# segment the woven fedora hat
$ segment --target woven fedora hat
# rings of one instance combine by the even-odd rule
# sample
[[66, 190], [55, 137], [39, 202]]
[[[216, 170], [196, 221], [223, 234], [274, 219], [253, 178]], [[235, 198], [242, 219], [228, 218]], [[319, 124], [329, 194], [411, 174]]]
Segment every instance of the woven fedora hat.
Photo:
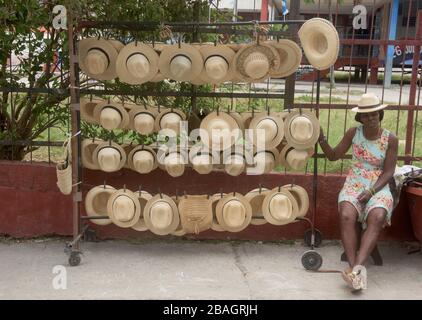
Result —
[[141, 190], [136, 192], [135, 193], [135, 194], [138, 198], [140, 205], [140, 213], [139, 220], [131, 227], [135, 230], [140, 231], [144, 231], [148, 230], [147, 225], [146, 227], [145, 221], [143, 215], [144, 209], [146, 205], [146, 204], [153, 196], [149, 193], [147, 191]]
[[155, 120], [158, 114], [157, 110], [155, 108], [151, 108], [136, 106], [129, 111], [129, 128], [138, 132], [143, 135], [147, 135], [155, 132]]
[[320, 125], [318, 120], [313, 112], [304, 110], [301, 111], [298, 110], [291, 112], [286, 116], [284, 124], [285, 136], [287, 143], [296, 149], [301, 150], [305, 150], [309, 148], [313, 147], [318, 140], [320, 132]]
[[297, 217], [305, 217], [309, 209], [309, 197], [307, 191], [302, 187], [298, 185], [294, 184], [291, 184], [280, 187], [282, 188], [289, 191], [296, 200], [297, 205], [297, 209], [295, 207], [294, 210], [296, 210], [295, 215]]
[[299, 37], [306, 57], [312, 66], [319, 70], [327, 69], [333, 65], [334, 65], [338, 57], [340, 45], [339, 36], [335, 26], [328, 20], [320, 18], [313, 18], [306, 21], [301, 27], [298, 32]]
[[145, 83], [153, 79], [158, 72], [158, 63], [159, 57], [155, 50], [150, 46], [136, 41], [128, 44], [121, 49], [116, 60], [116, 71], [118, 76], [121, 81], [133, 85]]
[[303, 150], [299, 150], [287, 144], [283, 148], [280, 153], [280, 164], [287, 169], [299, 170], [305, 167], [309, 159], [313, 156], [314, 152], [314, 148], [312, 147]]
[[216, 84], [229, 81], [233, 78], [234, 69], [233, 64], [233, 59], [235, 55], [235, 51], [229, 47], [225, 45], [202, 45], [199, 50], [202, 56], [204, 62], [204, 66], [202, 71], [200, 77], [205, 83]]
[[180, 134], [180, 128], [181, 122], [186, 120], [186, 115], [181, 110], [175, 109], [160, 108], [160, 111], [156, 117], [155, 122], [155, 129], [157, 132], [164, 129], [168, 129], [173, 130], [176, 134]]
[[179, 81], [191, 81], [199, 76], [203, 67], [203, 60], [199, 50], [195, 47], [189, 44], [182, 43], [179, 48], [179, 44], [171, 45], [167, 45], [162, 51], [159, 58], [159, 71], [167, 78]]
[[88, 99], [82, 98], [80, 101], [80, 109], [81, 119], [89, 123], [98, 124], [97, 120], [94, 115], [94, 111], [96, 106], [101, 103], [103, 103], [103, 100], [97, 99]]
[[212, 223], [211, 228], [213, 231], [219, 231], [217, 232], [225, 231], [225, 230], [219, 223], [216, 216], [216, 207], [218, 203], [226, 194], [224, 193], [217, 193], [211, 196], [212, 205], [213, 219]]
[[110, 142], [103, 142], [99, 144], [94, 151], [93, 155], [93, 159], [94, 165], [98, 166], [102, 171], [109, 172], [113, 172], [118, 171], [123, 168], [126, 162], [126, 155], [125, 150], [121, 146], [114, 142], [108, 141]]
[[259, 168], [259, 169], [263, 168], [263, 170], [262, 174], [268, 173], [274, 170], [274, 169], [279, 163], [279, 153], [277, 149], [273, 148], [274, 149], [261, 150], [257, 151], [257, 149], [254, 153], [254, 160], [255, 168]]
[[300, 65], [302, 58], [302, 51], [300, 47], [294, 42], [290, 40], [286, 39], [280, 39], [282, 40], [263, 42], [266, 44], [270, 45], [275, 48], [278, 52], [280, 56], [280, 63], [278, 68], [270, 75], [274, 78], [281, 78], [286, 77], [292, 74], [297, 70]]
[[156, 153], [151, 147], [140, 145], [131, 150], [128, 156], [127, 160], [129, 168], [137, 172], [142, 174], [146, 174], [156, 169], [158, 165], [156, 157], [157, 157]]
[[95, 162], [93, 157], [95, 150], [99, 144], [103, 143], [105, 141], [98, 139], [85, 139], [82, 141], [81, 148], [82, 164], [84, 168], [87, 168], [93, 170], [100, 170], [100, 168], [98, 164], [98, 162]]
[[265, 218], [270, 224], [277, 225], [284, 225], [290, 223], [294, 221], [296, 217], [294, 212], [298, 212], [298, 206], [296, 200], [288, 190], [281, 188], [275, 188], [269, 192], [264, 199], [262, 204], [263, 214]]
[[[87, 216], [97, 217], [98, 216], [108, 216], [107, 205], [109, 199], [115, 191], [116, 191], [114, 187], [107, 185], [103, 185], [101, 186], [97, 186], [89, 190], [90, 191], [86, 194], [85, 201], [85, 209]], [[98, 225], [107, 225], [113, 222], [109, 219], [92, 219], [91, 222]]]
[[238, 232], [244, 230], [249, 224], [252, 218], [252, 210], [251, 206], [246, 198], [242, 194], [238, 193], [231, 193], [228, 194], [218, 201], [216, 208], [216, 213], [217, 221], [225, 231]]
[[178, 209], [176, 204], [172, 198], [166, 195], [162, 194], [158, 194], [147, 201], [143, 213], [144, 220], [146, 225], [151, 232], [158, 235], [166, 235], [176, 231], [179, 225], [180, 221]]
[[107, 203], [107, 211], [110, 218], [113, 223], [120, 227], [125, 228], [129, 228], [134, 226], [139, 220], [141, 209], [139, 200], [137, 195], [133, 192], [127, 189], [121, 189], [114, 192], [109, 199]]
[[212, 112], [205, 117], [201, 122], [200, 129], [200, 137], [203, 144], [210, 149], [219, 151], [230, 147], [240, 138], [242, 137], [242, 133], [241, 129], [235, 119], [227, 113], [223, 112]]
[[128, 126], [129, 122], [129, 115], [127, 110], [123, 105], [111, 102], [104, 101], [104, 102], [97, 104], [94, 109], [94, 117], [98, 124], [99, 124], [104, 128], [108, 130], [123, 129]]
[[218, 152], [213, 152], [206, 147], [202, 143], [198, 143], [190, 148], [189, 153], [189, 160], [192, 165], [193, 169], [200, 174], [210, 174], [213, 170], [213, 163], [217, 163], [218, 157]]
[[366, 93], [361, 96], [357, 106], [351, 109], [353, 112], [362, 113], [367, 113], [376, 111], [381, 110], [387, 107], [389, 105], [385, 104], [381, 104], [380, 100], [375, 94], [371, 93]]
[[282, 118], [274, 114], [268, 114], [268, 112], [260, 112], [253, 117], [250, 122], [249, 127], [249, 138], [255, 146], [259, 143], [258, 138], [262, 138], [258, 135], [259, 131], [256, 130], [264, 130], [265, 135], [263, 141], [266, 149], [270, 149], [275, 148], [280, 144], [283, 139], [284, 135], [284, 123]]
[[235, 67], [234, 76], [235, 78], [239, 78], [247, 82], [260, 82], [265, 80], [273, 74], [279, 68], [280, 62], [280, 56], [276, 49], [269, 45], [265, 44], [258, 44], [254, 43], [242, 47], [236, 54], [234, 60]]
[[118, 41], [114, 40], [110, 40], [93, 38], [81, 39], [78, 44], [79, 60], [79, 66], [84, 73], [90, 77], [99, 80], [111, 80], [117, 77], [116, 68], [116, 61], [119, 51], [124, 45]]
[[263, 188], [258, 188], [252, 190], [245, 195], [245, 197], [249, 202], [251, 206], [252, 210], [252, 215], [251, 224], [254, 225], [262, 225], [267, 223], [267, 219], [266, 221], [263, 214], [262, 205], [265, 198], [265, 197], [269, 191], [269, 189]]

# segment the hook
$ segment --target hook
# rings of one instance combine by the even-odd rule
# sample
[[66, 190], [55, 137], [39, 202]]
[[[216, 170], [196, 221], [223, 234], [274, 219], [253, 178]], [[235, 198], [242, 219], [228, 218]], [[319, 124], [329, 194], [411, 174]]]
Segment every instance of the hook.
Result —
[[263, 193], [262, 192], [262, 183], [259, 183], [259, 194]]
[[181, 36], [179, 33], [178, 44], [178, 48], [181, 49]]
[[110, 97], [107, 98], [107, 103], [110, 104]]
[[236, 196], [236, 192], [234, 190], [233, 192], [233, 197], [235, 197]]
[[126, 192], [126, 184], [125, 183], [123, 187], [125, 194]]
[[184, 191], [184, 195], [186, 199], [187, 198], [187, 194], [185, 189]]
[[176, 189], [176, 202], [178, 199], [178, 189]]
[[90, 102], [92, 102], [93, 98], [93, 96], [91, 92], [90, 94]]
[[222, 199], [223, 197], [223, 192], [221, 187], [220, 189], [220, 195]]
[[163, 198], [160, 188], [158, 188], [158, 192], [160, 196], [161, 199], [163, 199]]
[[103, 187], [105, 190], [106, 188], [106, 180], [104, 180]]
[[278, 192], [282, 191], [281, 190], [281, 186], [278, 186]]

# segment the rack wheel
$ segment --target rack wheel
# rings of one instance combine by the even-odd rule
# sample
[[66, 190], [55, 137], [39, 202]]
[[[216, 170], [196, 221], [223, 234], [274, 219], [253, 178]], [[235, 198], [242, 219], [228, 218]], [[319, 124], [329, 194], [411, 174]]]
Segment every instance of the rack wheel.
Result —
[[[321, 245], [322, 241], [322, 236], [321, 232], [317, 229], [314, 229], [314, 247], [317, 247]], [[306, 245], [306, 246], [311, 247], [312, 241], [312, 229], [309, 229], [305, 231], [304, 237], [304, 241]]]
[[75, 252], [71, 252], [69, 258], [69, 265], [72, 266], [78, 266], [80, 264], [81, 260], [80, 254], [81, 253], [73, 251]]
[[317, 252], [313, 250], [310, 250], [303, 253], [301, 260], [303, 267], [307, 270], [317, 271], [321, 267], [323, 260], [321, 255]]

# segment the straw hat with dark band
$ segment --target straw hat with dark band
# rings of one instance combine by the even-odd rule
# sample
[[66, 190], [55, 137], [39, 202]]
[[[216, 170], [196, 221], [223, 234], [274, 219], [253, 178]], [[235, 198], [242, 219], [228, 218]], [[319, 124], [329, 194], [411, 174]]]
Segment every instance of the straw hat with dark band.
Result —
[[366, 93], [361, 96], [361, 97], [358, 103], [357, 107], [352, 108], [353, 113], [354, 112], [361, 113], [367, 113], [376, 111], [381, 110], [387, 107], [389, 105], [385, 104], [381, 104], [380, 100], [379, 99], [375, 94], [371, 93]]
[[295, 148], [299, 150], [305, 150], [313, 147], [318, 140], [320, 133], [320, 125], [318, 120], [313, 112], [305, 110], [298, 110], [288, 113], [284, 122], [285, 133], [285, 137], [288, 144]]

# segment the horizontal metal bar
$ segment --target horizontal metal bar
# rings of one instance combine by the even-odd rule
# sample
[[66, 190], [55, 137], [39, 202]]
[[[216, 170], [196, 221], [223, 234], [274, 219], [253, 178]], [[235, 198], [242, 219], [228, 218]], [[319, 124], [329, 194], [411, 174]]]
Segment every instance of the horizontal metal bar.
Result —
[[9, 140], [0, 140], [0, 145], [12, 145], [31, 146], [45, 146], [62, 147], [64, 143], [64, 141], [59, 141], [53, 142], [55, 141], [40, 141], [20, 140], [13, 140], [7, 139]]
[[81, 220], [85, 220], [98, 219], [98, 220], [105, 219], [109, 219], [109, 216], [81, 216], [81, 218], [80, 216]]
[[[325, 104], [319, 104], [318, 107], [320, 109], [344, 110], [348, 109], [348, 110], [357, 106], [358, 105], [352, 104], [329, 104], [323, 103]], [[389, 105], [383, 110], [422, 110], [422, 106], [420, 105]], [[317, 107], [317, 104], [313, 103], [295, 103], [294, 106], [296, 108], [305, 108], [303, 109], [311, 108], [313, 109]]]
[[54, 88], [38, 88], [18, 87], [14, 88], [8, 87], [0, 87], [0, 92], [11, 93], [9, 92], [20, 93], [30, 93], [51, 94], [69, 94], [69, 90], [68, 88], [64, 89]]
[[367, 39], [340, 39], [340, 44], [347, 45], [381, 45], [385, 46], [389, 45], [408, 46], [417, 46], [422, 45], [422, 40], [411, 39], [395, 40], [389, 40]]

